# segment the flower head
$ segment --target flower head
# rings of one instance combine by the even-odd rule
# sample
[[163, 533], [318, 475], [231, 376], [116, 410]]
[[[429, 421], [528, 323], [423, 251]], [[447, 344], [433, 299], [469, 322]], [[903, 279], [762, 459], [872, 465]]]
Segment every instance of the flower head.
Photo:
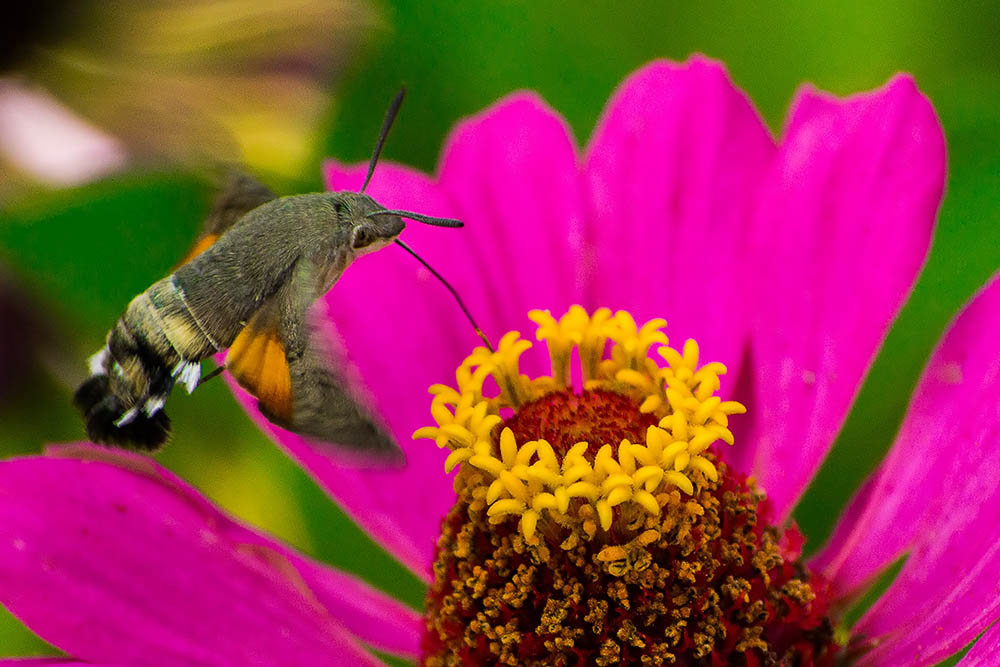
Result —
[[[362, 643], [429, 662], [552, 657], [571, 665], [577, 646], [609, 664], [685, 656], [763, 662], [783, 655], [820, 662], [833, 654], [829, 629], [876, 574], [906, 555], [899, 577], [854, 626], [838, 634], [851, 660], [884, 665], [934, 663], [963, 647], [1000, 615], [995, 583], [1000, 467], [982, 465], [1000, 446], [997, 391], [1000, 284], [995, 281], [969, 306], [934, 353], [892, 451], [851, 504], [830, 544], [805, 565], [788, 514], [832, 444], [879, 345], [923, 263], [943, 187], [944, 145], [935, 114], [908, 77], [897, 77], [879, 91], [840, 100], [807, 88], [799, 95], [778, 143], [718, 64], [696, 57], [686, 64], [652, 63], [629, 78], [614, 96], [582, 156], [561, 119], [533, 94], [515, 94], [455, 129], [434, 179], [404, 167], [382, 164], [368, 191], [380, 202], [466, 221], [462, 235], [410, 227], [407, 239], [457, 286], [498, 349], [472, 351], [476, 340], [447, 294], [402, 253], [375, 252], [352, 267], [326, 298], [348, 359], [387, 424], [402, 442], [418, 429], [426, 438], [406, 443], [407, 468], [377, 471], [348, 468], [307, 442], [252, 414], [382, 545], [429, 582], [426, 618], [237, 525], [150, 463], [39, 458], [0, 463], [0, 592], [6, 605], [44, 637], [84, 661], [120, 662], [123, 650], [154, 664], [162, 655], [213, 664], [366, 660]], [[366, 170], [330, 164], [326, 175], [334, 190], [359, 187]], [[156, 596], [143, 595], [149, 548], [172, 556], [157, 561]], [[537, 308], [531, 316], [548, 352], [513, 334]], [[670, 349], [659, 317], [670, 319], [671, 338], [699, 341]], [[997, 643], [994, 629], [968, 659]]]
[[[532, 380], [519, 373], [519, 357], [532, 346], [515, 332], [505, 335], [494, 353], [480, 346], [457, 368], [457, 388], [434, 384], [431, 413], [438, 424], [415, 433], [451, 450], [444, 468], [462, 467], [454, 482], [459, 499], [443, 523], [427, 605], [427, 629], [422, 646], [426, 664], [663, 664], [691, 660], [729, 663], [752, 654], [772, 656], [784, 663], [830, 662], [834, 653], [825, 586], [796, 561], [801, 539], [770, 526], [752, 484], [730, 471], [710, 448], [717, 442], [734, 444], [727, 417], [747, 411], [738, 401], [724, 401], [716, 394], [726, 367], [718, 362], [699, 364], [698, 343], [688, 339], [681, 352], [669, 346], [659, 319], [639, 327], [628, 312], [599, 309], [591, 316], [578, 305], [558, 320], [545, 310], [529, 313], [538, 326], [536, 337], [547, 342], [553, 373]], [[581, 362], [581, 387], [572, 388], [570, 361], [575, 351]], [[482, 385], [491, 376], [500, 392], [489, 397]]]

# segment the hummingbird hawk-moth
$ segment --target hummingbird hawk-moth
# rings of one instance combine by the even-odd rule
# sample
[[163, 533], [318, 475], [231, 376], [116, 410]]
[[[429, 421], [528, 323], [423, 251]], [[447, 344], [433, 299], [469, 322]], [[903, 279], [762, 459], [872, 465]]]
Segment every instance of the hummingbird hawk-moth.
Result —
[[202, 380], [200, 361], [228, 347], [224, 368], [257, 399], [262, 413], [273, 423], [310, 438], [339, 445], [369, 458], [393, 458], [400, 450], [393, 438], [351, 394], [307, 315], [316, 300], [327, 292], [356, 257], [396, 242], [415, 255], [398, 237], [404, 228], [403, 217], [444, 227], [462, 227], [461, 221], [386, 209], [364, 193], [403, 95], [401, 90], [388, 111], [361, 192], [333, 192], [281, 197], [247, 175], [236, 175], [218, 197], [188, 258], [173, 272], [134, 298], [106, 337], [106, 345], [90, 359], [90, 377], [75, 391], [74, 402], [84, 415], [88, 437], [98, 442], [153, 451], [165, 442], [171, 424], [162, 407], [175, 384], [183, 384], [190, 394]]

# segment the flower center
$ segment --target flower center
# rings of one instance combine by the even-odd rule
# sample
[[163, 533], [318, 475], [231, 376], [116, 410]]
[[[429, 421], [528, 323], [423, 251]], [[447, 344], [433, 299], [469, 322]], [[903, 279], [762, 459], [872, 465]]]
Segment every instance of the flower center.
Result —
[[588, 458], [596, 456], [602, 443], [619, 442], [624, 439], [634, 442], [643, 442], [648, 427], [657, 425], [656, 415], [638, 413], [639, 405], [630, 397], [609, 390], [593, 389], [577, 394], [565, 390], [552, 392], [525, 405], [502, 424], [511, 429], [517, 441], [546, 440], [557, 454], [564, 455], [578, 442], [588, 442], [588, 447], [585, 453]]
[[[520, 374], [519, 358], [532, 344], [513, 331], [504, 336], [495, 352], [479, 347], [456, 370], [457, 386], [433, 385], [431, 413], [437, 424], [414, 433], [451, 450], [444, 468], [460, 467], [454, 483], [459, 500], [443, 523], [427, 605], [427, 629], [423, 643], [425, 664], [695, 664], [829, 662], [834, 654], [824, 586], [797, 561], [800, 536], [767, 525], [760, 492], [721, 463], [711, 447], [719, 441], [734, 444], [727, 417], [745, 412], [743, 405], [717, 397], [723, 364], [698, 365], [698, 344], [687, 340], [681, 352], [668, 346], [661, 319], [638, 327], [630, 314], [600, 309], [591, 315], [577, 305], [559, 320], [541, 310], [528, 314], [538, 325], [537, 338], [547, 343], [553, 374], [532, 379]], [[573, 350], [580, 362], [578, 390], [571, 385]], [[488, 377], [494, 380], [499, 391], [484, 390]]]

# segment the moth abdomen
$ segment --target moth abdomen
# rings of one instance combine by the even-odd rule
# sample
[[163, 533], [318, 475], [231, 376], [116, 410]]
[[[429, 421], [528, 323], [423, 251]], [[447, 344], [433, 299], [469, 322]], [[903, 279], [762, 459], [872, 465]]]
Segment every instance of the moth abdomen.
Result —
[[154, 352], [169, 364], [184, 361], [199, 361], [219, 350], [223, 345], [191, 308], [175, 273], [155, 283], [132, 301], [121, 320], [133, 331], [142, 335]]
[[171, 276], [158, 282], [134, 299], [109, 333], [105, 348], [91, 359], [91, 378], [80, 385], [73, 400], [84, 415], [88, 437], [93, 441], [152, 450], [163, 444], [169, 435], [170, 422], [162, 406], [177, 380], [193, 390], [200, 378], [200, 360], [217, 349], [210, 337], [200, 329], [197, 321], [186, 305]]

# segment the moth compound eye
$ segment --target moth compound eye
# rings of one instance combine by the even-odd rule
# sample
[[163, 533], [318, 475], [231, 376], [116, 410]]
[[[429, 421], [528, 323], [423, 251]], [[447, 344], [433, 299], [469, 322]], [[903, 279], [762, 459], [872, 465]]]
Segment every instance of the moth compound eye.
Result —
[[357, 249], [369, 246], [375, 239], [375, 236], [367, 229], [363, 227], [360, 227], [355, 230], [352, 243], [353, 248]]

